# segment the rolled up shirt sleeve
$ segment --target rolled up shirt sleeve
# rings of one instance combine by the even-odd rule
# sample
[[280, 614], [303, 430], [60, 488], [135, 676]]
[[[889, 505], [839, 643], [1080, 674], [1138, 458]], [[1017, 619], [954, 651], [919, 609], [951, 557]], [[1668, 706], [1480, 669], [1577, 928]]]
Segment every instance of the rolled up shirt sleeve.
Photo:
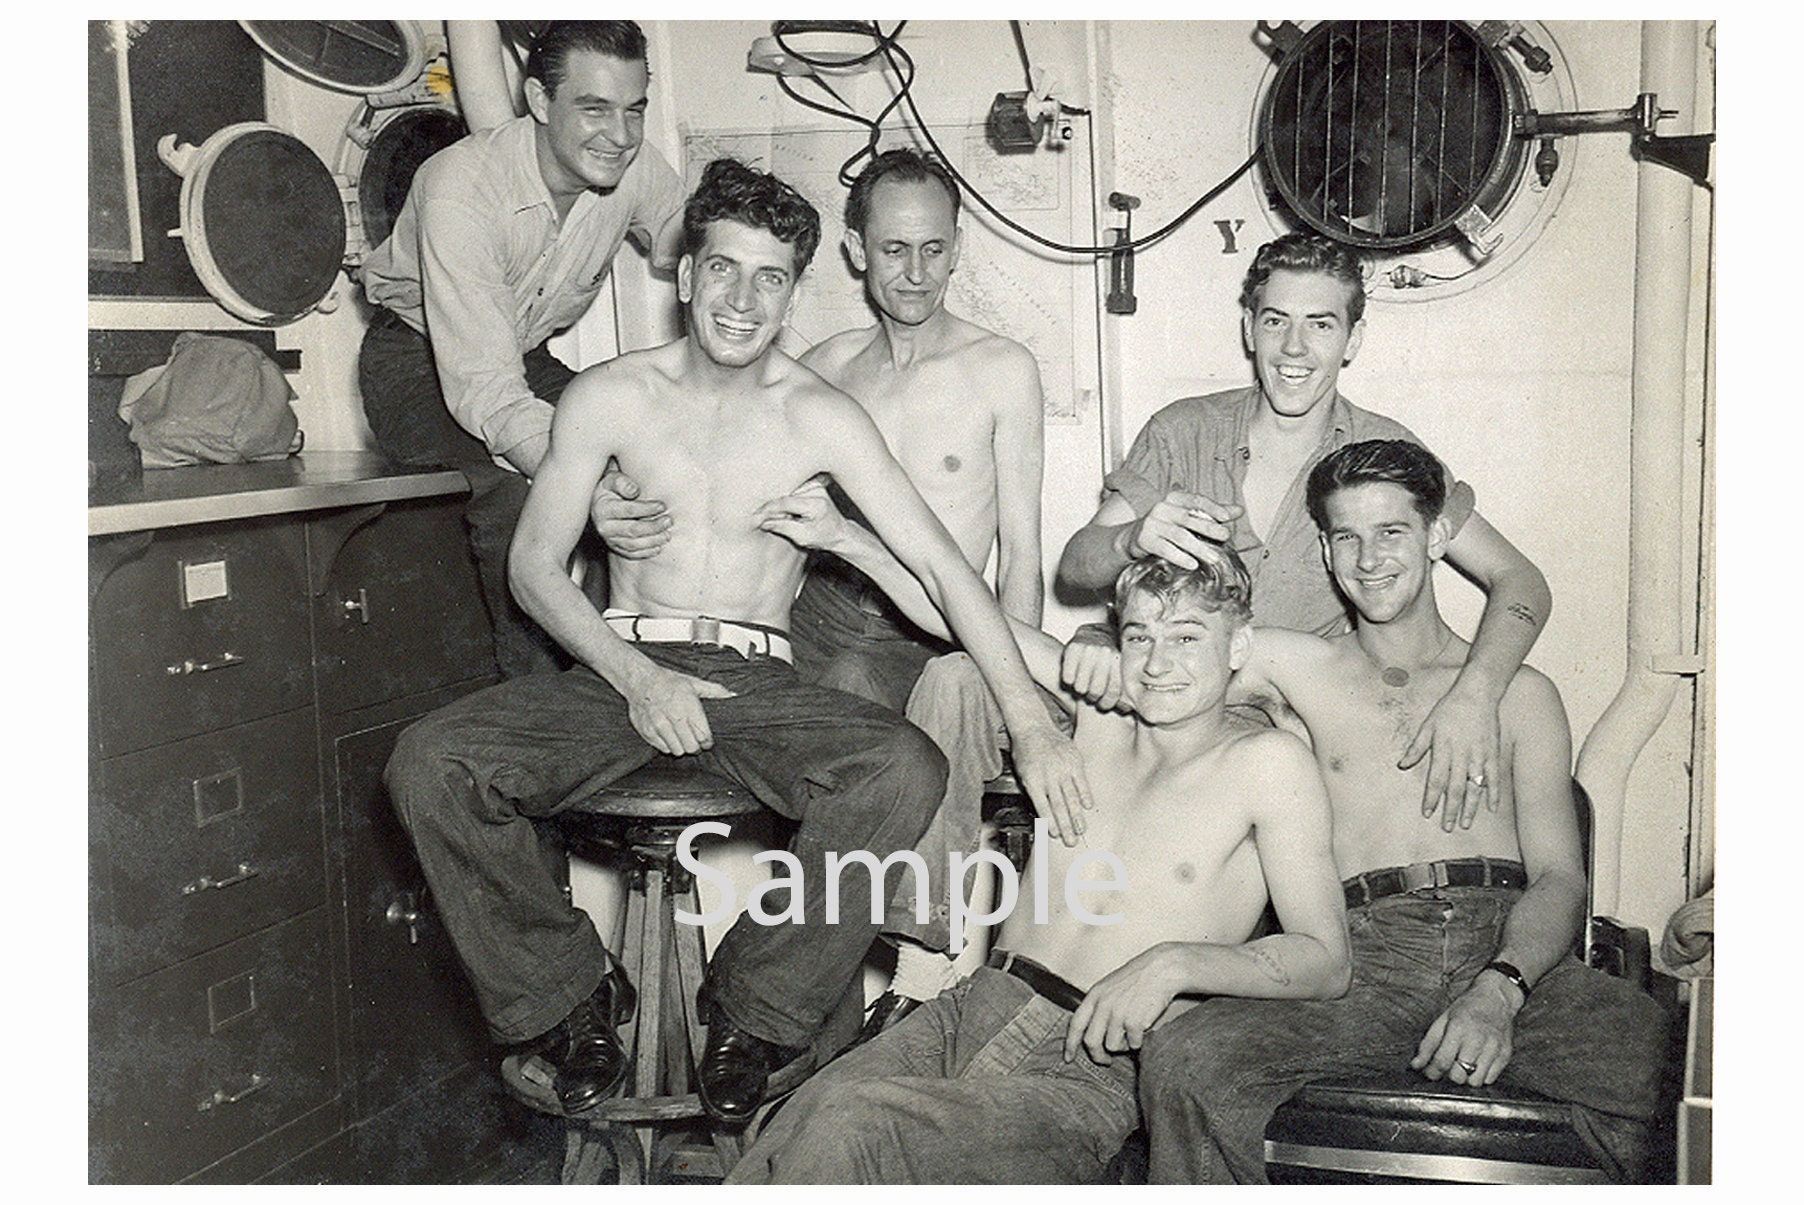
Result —
[[682, 181], [657, 149], [649, 143], [642, 145], [635, 167], [640, 169], [643, 183], [641, 199], [636, 207], [634, 228], [643, 244], [648, 250], [651, 262], [657, 269], [668, 270], [675, 268], [681, 252], [682, 220], [685, 197]]
[[454, 198], [438, 197], [421, 206], [420, 270], [425, 321], [447, 407], [457, 422], [499, 456], [531, 438], [550, 432], [553, 405], [533, 395], [525, 380], [522, 348], [515, 333], [515, 305], [497, 240], [478, 212]]
[[[1165, 415], [1161, 412], [1151, 417], [1143, 427], [1120, 466], [1108, 473], [1104, 480], [1105, 490], [1121, 496], [1131, 507], [1136, 516], [1143, 516], [1174, 488], [1196, 488], [1196, 483], [1187, 479], [1193, 476], [1198, 456], [1195, 448], [1187, 449], [1171, 438]], [[1190, 442], [1194, 444], [1199, 441], [1194, 436]]]

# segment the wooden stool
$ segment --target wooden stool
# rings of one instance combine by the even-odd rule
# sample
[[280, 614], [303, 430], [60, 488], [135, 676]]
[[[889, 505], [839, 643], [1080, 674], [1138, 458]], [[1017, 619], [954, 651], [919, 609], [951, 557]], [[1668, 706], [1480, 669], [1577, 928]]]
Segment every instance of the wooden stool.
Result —
[[[662, 756], [560, 815], [557, 822], [572, 852], [622, 869], [628, 876], [622, 964], [638, 992], [638, 1007], [623, 1041], [631, 1063], [625, 1092], [570, 1121], [563, 1174], [564, 1183], [599, 1183], [610, 1169], [619, 1184], [722, 1178], [730, 1170], [750, 1136], [725, 1129], [706, 1116], [694, 1088], [694, 1068], [700, 1062], [705, 1034], [696, 1003], [705, 961], [701, 926], [676, 923], [674, 912], [700, 913], [694, 877], [675, 860], [682, 831], [699, 820], [727, 821], [762, 811], [760, 803], [744, 787], [683, 760]], [[562, 1116], [545, 1064], [511, 1057], [503, 1063], [504, 1081], [530, 1106]], [[772, 1075], [772, 1101], [799, 1085], [813, 1067], [807, 1055]], [[692, 1141], [705, 1130], [708, 1146]]]

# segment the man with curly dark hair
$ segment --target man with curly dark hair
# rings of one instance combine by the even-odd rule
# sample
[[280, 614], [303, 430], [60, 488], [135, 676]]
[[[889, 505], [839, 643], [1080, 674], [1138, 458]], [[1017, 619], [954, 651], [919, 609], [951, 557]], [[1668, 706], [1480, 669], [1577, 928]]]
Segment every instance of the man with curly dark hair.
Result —
[[[916, 843], [942, 795], [946, 762], [928, 738], [882, 707], [798, 679], [786, 627], [804, 566], [802, 549], [764, 526], [763, 504], [832, 475], [941, 607], [981, 668], [1006, 715], [1024, 782], [1072, 839], [1089, 800], [1080, 757], [1046, 714], [994, 598], [910, 484], [862, 408], [774, 346], [819, 236], [818, 214], [784, 182], [732, 160], [715, 160], [687, 203], [677, 281], [688, 333], [668, 345], [620, 357], [579, 374], [561, 401], [509, 554], [509, 580], [522, 605], [578, 662], [567, 674], [519, 677], [451, 704], [403, 733], [387, 772], [392, 793], [496, 1039], [533, 1042], [567, 1114], [590, 1110], [619, 1084], [626, 1065], [612, 1026], [623, 1010], [601, 939], [545, 867], [532, 825], [664, 753], [737, 780], [773, 810], [795, 820], [801, 923], [739, 920], [714, 951], [707, 973], [708, 1037], [698, 1075], [702, 1103], [717, 1120], [744, 1123], [763, 1100], [769, 1074], [808, 1048], [850, 986], [878, 928], [871, 914], [872, 875], [839, 875], [839, 921], [828, 923], [829, 857], [858, 850], [883, 858]], [[655, 558], [610, 557], [610, 607], [598, 611], [565, 569], [610, 459], [670, 507], [670, 538]]]

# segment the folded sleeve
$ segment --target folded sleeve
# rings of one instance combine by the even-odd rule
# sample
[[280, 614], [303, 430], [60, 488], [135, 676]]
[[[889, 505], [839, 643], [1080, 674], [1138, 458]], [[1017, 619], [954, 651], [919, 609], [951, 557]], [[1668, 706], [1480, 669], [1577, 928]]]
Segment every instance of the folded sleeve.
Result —
[[1154, 414], [1142, 428], [1121, 465], [1104, 478], [1105, 490], [1119, 495], [1130, 505], [1137, 516], [1145, 514], [1175, 487], [1193, 488], [1194, 483], [1181, 482], [1185, 460], [1181, 449], [1175, 446], [1169, 426], [1162, 414]]
[[682, 217], [685, 199], [682, 181], [657, 149], [648, 143], [642, 144], [636, 165], [642, 168], [640, 195], [630, 227], [637, 242], [648, 249], [652, 264], [661, 269], [673, 268], [680, 256]]

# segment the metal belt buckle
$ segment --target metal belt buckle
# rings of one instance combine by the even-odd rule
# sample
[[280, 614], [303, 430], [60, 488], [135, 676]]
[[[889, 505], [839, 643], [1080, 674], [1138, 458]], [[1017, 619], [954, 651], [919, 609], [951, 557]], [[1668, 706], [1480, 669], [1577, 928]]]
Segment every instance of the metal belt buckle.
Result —
[[1400, 875], [1404, 892], [1409, 893], [1445, 885], [1444, 867], [1437, 863], [1413, 864], [1402, 868]]
[[690, 620], [690, 639], [694, 644], [721, 645], [721, 620], [706, 616], [696, 616]]

